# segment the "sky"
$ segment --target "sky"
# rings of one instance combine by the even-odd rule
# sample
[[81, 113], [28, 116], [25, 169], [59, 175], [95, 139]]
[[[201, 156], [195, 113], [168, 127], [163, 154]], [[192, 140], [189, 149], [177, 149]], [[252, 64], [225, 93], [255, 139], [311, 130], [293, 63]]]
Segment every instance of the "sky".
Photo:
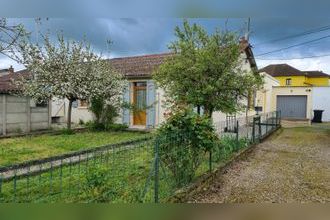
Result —
[[[168, 51], [167, 47], [170, 42], [175, 40], [174, 31], [175, 26], [182, 24], [183, 18], [155, 17], [127, 18], [111, 18], [107, 17], [101, 18], [76, 16], [78, 17], [51, 18], [41, 18], [41, 24], [36, 23], [34, 18], [11, 18], [7, 20], [12, 24], [23, 24], [31, 34], [33, 41], [40, 41], [40, 36], [36, 34], [38, 30], [44, 33], [48, 31], [54, 40], [57, 33], [61, 31], [67, 39], [71, 39], [80, 40], [84, 38], [90, 42], [94, 50], [102, 54], [106, 57], [117, 57], [159, 53]], [[318, 57], [306, 59], [292, 59], [305, 57], [316, 56], [330, 55], [330, 18], [303, 19], [299, 18], [275, 17], [268, 17], [258, 16], [250, 18], [250, 29], [249, 36], [258, 67], [261, 68], [269, 64], [283, 63], [287, 63], [301, 70], [320, 70], [330, 73], [330, 56]], [[187, 19], [192, 23], [197, 23], [201, 25], [211, 34], [216, 28], [225, 29], [237, 32], [238, 35], [242, 36], [248, 32], [247, 25], [248, 17], [237, 18], [230, 17], [226, 18], [201, 18]], [[12, 64], [17, 71], [25, 67], [0, 54], [0, 69], [7, 68]], [[293, 47], [292, 48], [264, 55], [261, 54], [284, 48]], [[113, 43], [110, 48], [107, 48], [107, 40], [110, 39]], [[310, 43], [295, 47], [292, 46], [306, 42], [308, 41], [314, 41]], [[313, 34], [306, 34], [309, 30], [315, 30]], [[323, 31], [315, 31], [323, 27]], [[296, 35], [300, 35], [297, 37], [292, 37]]]

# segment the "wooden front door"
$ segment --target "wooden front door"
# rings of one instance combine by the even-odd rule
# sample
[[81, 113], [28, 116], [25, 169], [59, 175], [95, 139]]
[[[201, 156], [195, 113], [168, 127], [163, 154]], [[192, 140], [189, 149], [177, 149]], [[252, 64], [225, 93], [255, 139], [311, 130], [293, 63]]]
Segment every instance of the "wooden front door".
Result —
[[133, 116], [133, 125], [146, 125], [146, 82], [137, 82], [133, 83], [133, 103], [134, 107]]

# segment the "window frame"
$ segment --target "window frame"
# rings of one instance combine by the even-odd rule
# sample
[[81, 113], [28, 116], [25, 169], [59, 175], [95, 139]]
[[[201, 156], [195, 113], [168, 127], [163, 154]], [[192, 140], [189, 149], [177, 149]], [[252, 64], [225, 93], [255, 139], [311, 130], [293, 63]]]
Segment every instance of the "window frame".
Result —
[[287, 86], [291, 86], [292, 84], [292, 78], [286, 78], [286, 84], [285, 85]]

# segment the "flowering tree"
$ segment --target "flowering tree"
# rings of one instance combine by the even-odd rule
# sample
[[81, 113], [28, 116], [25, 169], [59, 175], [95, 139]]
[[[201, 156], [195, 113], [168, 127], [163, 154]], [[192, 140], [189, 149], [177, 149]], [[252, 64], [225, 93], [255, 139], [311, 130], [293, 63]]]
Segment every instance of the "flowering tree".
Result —
[[15, 47], [19, 41], [21, 37], [27, 36], [27, 34], [24, 29], [25, 28], [21, 25], [12, 25], [8, 24], [7, 19], [3, 18], [0, 18], [0, 53], [11, 58], [13, 58], [14, 57], [10, 55], [14, 53], [14, 51]]
[[259, 88], [262, 83], [262, 79], [258, 74], [244, 70], [243, 66], [243, 62], [237, 36], [231, 32], [223, 32], [217, 31], [210, 35], [200, 26], [196, 24], [191, 25], [185, 20], [182, 28], [176, 26], [175, 33], [177, 39], [170, 44], [169, 48], [172, 51], [173, 55], [157, 69], [153, 76], [157, 82], [166, 92], [176, 106], [185, 105], [189, 105], [197, 108], [204, 107], [204, 114], [210, 117], [214, 111], [220, 111], [228, 113], [233, 113], [243, 108], [243, 102], [239, 101], [247, 98], [249, 93]]
[[37, 100], [47, 100], [53, 97], [66, 98], [69, 102], [67, 124], [67, 128], [71, 130], [71, 125], [72, 103], [77, 100], [89, 100], [97, 96], [106, 97], [107, 101], [116, 106], [120, 104], [124, 83], [123, 76], [112, 69], [109, 61], [103, 59], [92, 51], [90, 45], [85, 41], [80, 42], [72, 41], [66, 41], [62, 35], [58, 35], [57, 43], [52, 43], [48, 36], [43, 36], [43, 42], [42, 46], [37, 44], [30, 43], [26, 40], [21, 42], [19, 48], [20, 55], [19, 59], [27, 68], [32, 76], [28, 78], [21, 78], [14, 83], [21, 88], [24, 95], [30, 96]]

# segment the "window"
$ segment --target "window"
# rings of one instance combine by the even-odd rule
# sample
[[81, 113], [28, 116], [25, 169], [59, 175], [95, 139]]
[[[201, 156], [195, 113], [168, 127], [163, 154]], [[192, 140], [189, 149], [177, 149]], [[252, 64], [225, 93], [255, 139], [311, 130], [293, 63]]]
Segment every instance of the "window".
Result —
[[289, 86], [292, 84], [292, 79], [291, 78], [287, 78], [286, 81], [286, 85]]
[[88, 101], [86, 100], [79, 100], [78, 105], [79, 108], [87, 108], [88, 106]]

